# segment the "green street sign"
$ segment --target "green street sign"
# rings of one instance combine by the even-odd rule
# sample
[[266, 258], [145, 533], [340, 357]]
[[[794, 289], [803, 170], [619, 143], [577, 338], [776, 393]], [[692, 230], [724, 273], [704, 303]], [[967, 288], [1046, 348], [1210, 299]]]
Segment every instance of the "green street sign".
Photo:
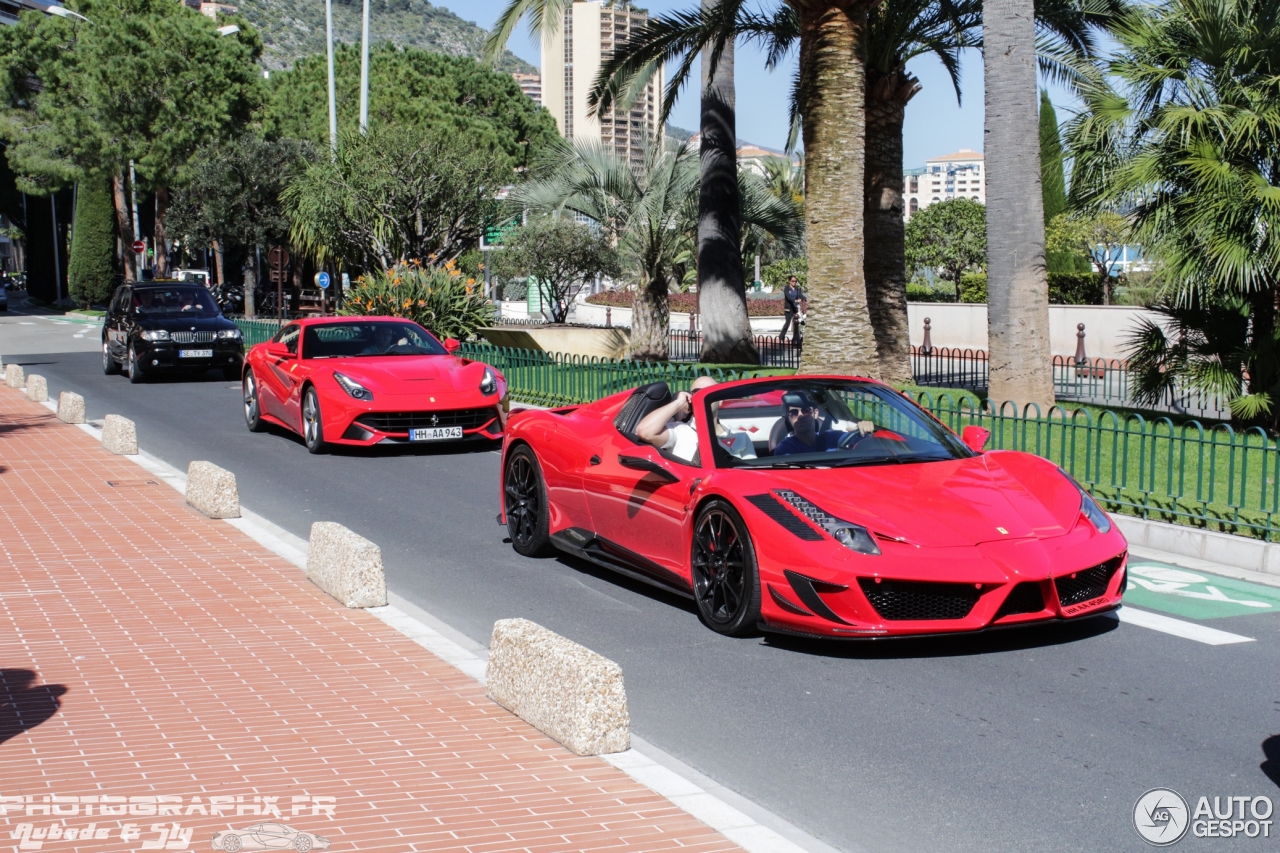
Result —
[[514, 218], [505, 222], [487, 225], [481, 237], [480, 246], [482, 250], [497, 248], [501, 247], [507, 237], [520, 227], [519, 220]]
[[1280, 588], [1267, 586], [1224, 577], [1144, 558], [1131, 558], [1128, 567], [1128, 580], [1124, 603], [1147, 609], [1157, 610], [1191, 619], [1211, 619], [1252, 614], [1280, 612]]

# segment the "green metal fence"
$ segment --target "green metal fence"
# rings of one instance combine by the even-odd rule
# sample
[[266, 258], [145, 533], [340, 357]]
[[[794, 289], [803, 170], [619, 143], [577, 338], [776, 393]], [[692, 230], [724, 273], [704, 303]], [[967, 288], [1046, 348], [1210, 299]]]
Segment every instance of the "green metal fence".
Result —
[[281, 322], [277, 320], [235, 318], [234, 321], [241, 331], [244, 337], [244, 343], [246, 350], [250, 347], [270, 340], [280, 328]]
[[754, 371], [709, 369], [680, 364], [599, 358], [501, 347], [480, 343], [465, 343], [460, 351], [461, 355], [486, 363], [500, 370], [508, 381], [509, 392], [514, 399], [538, 405], [557, 406], [586, 403], [647, 383], [666, 381], [674, 387], [686, 387], [696, 376], [707, 375], [726, 381], [767, 374]]
[[1143, 415], [1054, 408], [1043, 414], [1035, 405], [1020, 408], [1009, 402], [997, 409], [985, 402], [921, 392], [912, 396], [958, 433], [968, 424], [979, 424], [992, 432], [989, 448], [1023, 450], [1052, 460], [1082, 483], [1112, 511], [1280, 542], [1280, 442], [1258, 427], [1239, 431], [1226, 424], [1205, 425], [1196, 421], [1177, 423], [1167, 417], [1147, 418]]

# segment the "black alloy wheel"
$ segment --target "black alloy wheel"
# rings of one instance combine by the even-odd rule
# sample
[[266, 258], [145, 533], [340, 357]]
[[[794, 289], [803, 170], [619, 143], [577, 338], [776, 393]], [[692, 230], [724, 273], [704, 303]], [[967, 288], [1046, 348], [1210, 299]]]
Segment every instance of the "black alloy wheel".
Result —
[[144, 380], [144, 376], [135, 347], [130, 344], [127, 357], [127, 375], [131, 384], [141, 384]]
[[261, 432], [265, 430], [266, 426], [261, 416], [261, 412], [258, 387], [256, 382], [256, 378], [251, 369], [245, 373], [242, 383], [242, 393], [246, 425], [251, 432]]
[[303, 432], [304, 442], [309, 452], [313, 454], [320, 454], [326, 452], [326, 445], [324, 439], [321, 412], [317, 394], [314, 388], [308, 388], [304, 397], [302, 409]]
[[713, 500], [700, 510], [695, 523], [691, 553], [691, 563], [695, 600], [700, 614], [707, 625], [719, 633], [731, 636], [744, 636], [755, 632], [760, 617], [761, 593], [753, 547], [744, 522], [731, 505], [724, 500]]
[[520, 445], [509, 454], [503, 477], [504, 502], [508, 531], [515, 551], [523, 556], [532, 557], [543, 556], [551, 552], [545, 484], [535, 454], [527, 445]]
[[105, 375], [117, 375], [121, 372], [121, 368], [119, 364], [111, 354], [109, 341], [104, 339], [102, 346], [102, 367]]

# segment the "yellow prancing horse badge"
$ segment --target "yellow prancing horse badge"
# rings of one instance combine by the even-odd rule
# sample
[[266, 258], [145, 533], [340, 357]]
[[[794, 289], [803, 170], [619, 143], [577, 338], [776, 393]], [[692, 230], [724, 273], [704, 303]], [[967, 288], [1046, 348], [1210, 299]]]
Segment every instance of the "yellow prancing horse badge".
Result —
[[1002, 527], [997, 527], [996, 529], [1003, 535], [1008, 535], [1009, 531], [1006, 529]]

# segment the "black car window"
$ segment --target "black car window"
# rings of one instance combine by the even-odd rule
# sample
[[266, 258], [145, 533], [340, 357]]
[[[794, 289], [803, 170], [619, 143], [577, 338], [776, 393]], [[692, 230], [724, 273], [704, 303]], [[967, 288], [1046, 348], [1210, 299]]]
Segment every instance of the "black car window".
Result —
[[131, 288], [127, 287], [121, 287], [113, 306], [113, 310], [119, 314], [125, 313], [128, 307], [131, 292]]
[[135, 289], [132, 296], [132, 306], [141, 317], [164, 318], [214, 317], [219, 315], [219, 309], [206, 289], [202, 287], [187, 285], [177, 285], [170, 287], [144, 287]]
[[297, 356], [299, 339], [301, 328], [295, 324], [282, 328], [273, 339], [273, 342], [285, 344], [291, 354]]
[[370, 356], [430, 355], [446, 355], [447, 351], [436, 339], [416, 324], [406, 321], [379, 321], [333, 323], [308, 326], [304, 334], [303, 359]]

